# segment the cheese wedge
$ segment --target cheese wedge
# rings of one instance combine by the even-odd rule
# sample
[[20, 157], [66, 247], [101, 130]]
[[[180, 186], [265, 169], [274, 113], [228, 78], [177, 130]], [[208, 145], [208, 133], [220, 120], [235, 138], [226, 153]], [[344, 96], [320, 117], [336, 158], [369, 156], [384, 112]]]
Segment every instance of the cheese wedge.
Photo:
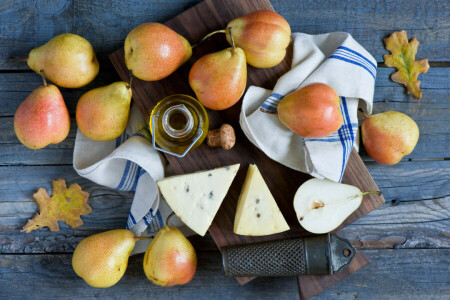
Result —
[[238, 202], [234, 225], [234, 233], [241, 235], [256, 236], [263, 236], [282, 232], [290, 229], [275, 201], [258, 168], [254, 165], [250, 165]]
[[228, 191], [235, 176], [239, 169], [239, 164], [220, 168], [207, 171], [203, 171], [190, 174], [174, 176], [163, 179], [157, 182], [161, 192], [168, 204], [176, 214], [187, 226], [200, 235], [204, 236], [213, 220], [220, 206]]

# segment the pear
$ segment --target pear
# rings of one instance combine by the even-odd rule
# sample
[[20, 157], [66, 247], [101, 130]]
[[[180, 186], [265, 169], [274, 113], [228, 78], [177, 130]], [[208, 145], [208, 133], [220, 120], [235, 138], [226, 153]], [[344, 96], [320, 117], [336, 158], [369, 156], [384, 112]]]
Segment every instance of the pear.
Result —
[[32, 50], [29, 54], [27, 61], [30, 68], [37, 73], [44, 73], [45, 77], [57, 85], [62, 87], [71, 88], [76, 88], [81, 87], [89, 83], [95, 78], [99, 71], [99, 64], [92, 46], [87, 40], [80, 36], [69, 33], [65, 33], [55, 37], [45, 44]]
[[368, 154], [377, 162], [382, 164], [391, 165], [398, 163], [404, 156], [410, 154], [417, 144], [419, 137], [419, 128], [412, 118], [405, 114], [394, 111], [386, 112], [368, 116], [364, 114], [366, 118], [362, 125], [362, 138], [364, 146]]
[[319, 234], [326, 233], [332, 231], [341, 225], [348, 216], [349, 216], [360, 206], [363, 196], [367, 194], [382, 194], [378, 191], [362, 192], [355, 186], [345, 184], [337, 183], [327, 179], [318, 179], [314, 178], [307, 181], [300, 186], [295, 195], [294, 200], [294, 209], [301, 226], [309, 232]]
[[300, 89], [289, 94], [282, 99], [277, 108], [278, 115], [280, 122], [296, 134], [306, 138], [321, 138], [329, 135], [337, 131], [343, 125], [343, 116], [340, 110], [340, 99], [335, 90], [331, 87], [322, 83], [313, 83], [303, 87]]
[[234, 19], [228, 23], [227, 28], [232, 27], [234, 34], [234, 41], [229, 31], [225, 30], [220, 30], [210, 33], [203, 38], [201, 42], [216, 33], [225, 33], [227, 41], [232, 45], [235, 43], [237, 47], [240, 47], [245, 52], [246, 60], [249, 65], [259, 68], [270, 68], [276, 66], [283, 60], [286, 55], [286, 49], [290, 43], [291, 28], [287, 21], [280, 15], [273, 11], [267, 10], [259, 10]]
[[[284, 58], [286, 54], [286, 49], [290, 43], [291, 37], [291, 29], [287, 21], [280, 15], [273, 11], [263, 10], [259, 10], [233, 20], [226, 26], [234, 28], [236, 46], [241, 47], [244, 51], [249, 65], [259, 68], [270, 68], [279, 64]], [[232, 44], [230, 35], [227, 32], [226, 37], [229, 43]]]
[[135, 238], [131, 231], [124, 229], [116, 229], [93, 235], [84, 239], [77, 245], [72, 258], [72, 263], [73, 269], [77, 275], [84, 279], [86, 283], [94, 287], [104, 288], [112, 286], [118, 282], [124, 274], [127, 267], [129, 256], [135, 245], [135, 241], [141, 238]]
[[20, 105], [15, 113], [14, 122], [14, 131], [20, 142], [27, 147], [31, 149], [40, 149], [45, 147], [50, 144], [56, 144], [61, 142], [68, 136], [70, 128], [70, 116], [60, 91], [55, 85], [47, 84], [44, 78], [44, 86], [39, 87], [32, 92]]
[[192, 54], [192, 47], [186, 39], [165, 25], [157, 23], [144, 23], [133, 29], [127, 36], [124, 43], [125, 61], [127, 67], [132, 73], [136, 77], [142, 80], [149, 81], [154, 81], [162, 79], [168, 76], [188, 60]]
[[120, 136], [126, 128], [130, 110], [130, 106], [132, 94], [132, 89], [128, 83], [121, 81], [106, 86], [97, 88], [89, 91], [81, 96], [77, 104], [76, 111], [76, 120], [79, 128], [84, 135], [91, 139], [99, 141], [107, 141], [112, 140]]
[[[229, 108], [239, 101], [245, 90], [247, 78], [247, 68], [245, 55], [244, 51], [233, 44], [233, 47], [217, 52], [205, 55], [195, 62], [190, 71], [189, 76], [189, 82], [199, 101], [206, 107], [215, 110], [223, 110]], [[228, 30], [231, 31], [230, 27]]]
[[197, 258], [196, 253], [192, 245], [187, 238], [183, 235], [179, 229], [168, 225], [169, 216], [164, 227], [157, 234], [148, 247], [144, 256], [143, 267], [145, 273], [148, 279], [154, 284], [168, 287], [176, 285], [182, 285], [188, 283], [195, 275], [197, 264]]

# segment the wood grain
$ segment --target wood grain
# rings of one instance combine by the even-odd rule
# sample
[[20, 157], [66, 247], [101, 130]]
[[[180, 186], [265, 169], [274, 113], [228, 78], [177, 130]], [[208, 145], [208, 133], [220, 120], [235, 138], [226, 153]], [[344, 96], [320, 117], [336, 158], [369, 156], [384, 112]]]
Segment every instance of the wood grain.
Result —
[[[28, 70], [26, 63], [12, 63], [7, 59], [12, 56], [25, 57], [32, 48], [42, 45], [56, 35], [66, 32], [80, 34], [91, 42], [101, 62], [101, 68], [104, 68], [107, 55], [121, 47], [126, 36], [131, 29], [144, 22], [163, 22], [179, 14], [184, 10], [200, 2], [200, 0], [172, 0], [168, 2], [160, 0], [145, 1], [137, 0], [124, 1], [118, 0], [94, 1], [73, 1], [67, 0], [51, 1], [36, 1], [6, 0], [0, 2], [0, 63], [1, 70]], [[450, 51], [444, 51], [448, 46], [448, 39], [450, 32], [448, 25], [449, 4], [445, 1], [401, 0], [373, 1], [347, 0], [338, 1], [330, 0], [318, 1], [310, 0], [296, 1], [274, 0], [272, 3], [276, 11], [283, 15], [292, 27], [292, 31], [313, 34], [337, 31], [345, 31], [350, 33], [375, 57], [378, 62], [382, 62], [382, 56], [387, 53], [381, 40], [395, 30], [406, 29], [409, 37], [416, 37], [421, 43], [418, 53], [419, 58], [427, 57], [431, 61], [450, 61]], [[35, 6], [37, 2], [45, 5], [39, 9]], [[56, 2], [63, 2], [62, 7], [54, 4]]]
[[[78, 1], [6, 0], [0, 2], [0, 191], [0, 299], [22, 299], [77, 298], [106, 298], [143, 297], [180, 299], [298, 299], [296, 278], [260, 278], [244, 286], [237, 286], [234, 279], [222, 277], [219, 252], [199, 253], [199, 268], [194, 284], [168, 289], [149, 284], [143, 275], [140, 258], [131, 258], [127, 273], [117, 286], [109, 289], [91, 289], [71, 271], [70, 254], [81, 239], [94, 233], [124, 226], [133, 195], [98, 186], [76, 175], [72, 167], [73, 140], [68, 140], [56, 148], [51, 147], [30, 153], [15, 139], [11, 121], [1, 125], [7, 118], [11, 118], [21, 101], [42, 82], [36, 73], [9, 70], [29, 70], [25, 63], [10, 63], [9, 56], [25, 57], [31, 48], [41, 45], [57, 34], [67, 32], [80, 33], [93, 44], [101, 63], [100, 74], [93, 84], [104, 85], [119, 79], [106, 56], [122, 46], [126, 34], [138, 24], [149, 21], [164, 22], [201, 0], [134, 0]], [[425, 95], [419, 106], [405, 93], [403, 87], [388, 80], [394, 69], [378, 68], [375, 96], [375, 111], [396, 110], [406, 113], [418, 122], [422, 136], [413, 153], [407, 157], [417, 161], [405, 160], [394, 166], [380, 166], [363, 156], [368, 168], [387, 200], [386, 204], [338, 232], [360, 248], [418, 248], [413, 250], [378, 250], [362, 251], [373, 261], [368, 266], [327, 289], [313, 299], [446, 299], [450, 296], [448, 267], [450, 192], [449, 182], [450, 162], [442, 159], [448, 156], [449, 135], [449, 68], [450, 64], [448, 15], [449, 5], [448, 1], [394, 0], [373, 2], [354, 0], [335, 1], [331, 0], [317, 1], [272, 0], [273, 7], [286, 18], [295, 32], [320, 33], [340, 30], [349, 32], [381, 62], [385, 50], [381, 40], [395, 30], [406, 29], [409, 37], [417, 37], [420, 42], [418, 58], [428, 57], [432, 66], [428, 73], [419, 77]], [[26, 219], [32, 216], [36, 206], [31, 194], [41, 186], [50, 186], [51, 180], [60, 177], [80, 184], [96, 195], [92, 200], [96, 207], [83, 227], [73, 230], [62, 225], [62, 231], [55, 233], [45, 229], [28, 235], [18, 232]], [[72, 114], [77, 101], [83, 89], [61, 91]], [[213, 250], [213, 240], [208, 236], [194, 241], [195, 248]], [[40, 11], [36, 7], [40, 2], [51, 6]], [[39, 255], [19, 255], [19, 253], [34, 253]], [[69, 254], [43, 255], [57, 252]], [[62, 2], [62, 11], [57, 9]]]
[[[168, 154], [166, 157], [176, 174], [183, 174], [238, 163], [243, 165], [245, 169], [239, 172], [214, 220], [209, 229], [209, 231], [220, 250], [224, 246], [310, 235], [299, 224], [292, 206], [292, 200], [299, 185], [311, 177], [309, 175], [294, 171], [270, 159], [247, 139], [238, 125], [240, 107], [240, 103], [229, 109], [219, 112], [209, 110], [210, 128], [215, 128], [224, 122], [232, 125], [236, 131], [237, 144], [232, 150], [213, 149], [204, 144], [181, 159]], [[233, 233], [233, 223], [237, 202], [248, 163], [257, 163], [259, 168], [287, 221], [291, 230], [279, 234], [262, 237], [239, 236]], [[167, 25], [191, 41], [199, 40], [209, 32], [223, 28], [232, 19], [260, 9], [273, 9], [267, 0], [251, 1], [237, 0], [224, 3], [220, 1], [208, 0], [199, 4], [165, 23]], [[213, 41], [208, 41], [195, 49], [193, 57], [175, 72], [165, 79], [155, 82], [133, 81], [133, 99], [147, 120], [154, 105], [165, 96], [178, 93], [192, 94], [187, 78], [190, 67], [194, 61], [203, 55], [226, 47], [225, 39], [219, 40], [215, 36]], [[342, 181], [359, 187], [363, 190], [379, 190], [358, 154], [353, 150]], [[249, 68], [247, 84], [272, 88], [279, 77], [290, 69], [291, 47], [285, 59], [274, 68], [266, 69]], [[371, 196], [364, 199], [359, 209], [352, 214], [340, 227], [349, 224], [384, 203], [383, 196]], [[334, 276], [315, 278], [321, 282], [316, 285], [305, 285], [299, 281], [303, 294], [311, 296], [320, 292], [322, 288], [330, 285], [341, 278]], [[111, 60], [123, 81], [129, 80], [129, 72], [124, 64], [123, 48], [111, 54]], [[355, 259], [354, 268], [350, 269], [349, 274], [368, 264], [360, 254]], [[242, 285], [254, 278], [237, 277], [237, 281]]]
[[[0, 255], [0, 298], [10, 300], [67, 298], [70, 292], [70, 297], [87, 299], [102, 298], [114, 299], [126, 297], [158, 299], [196, 299], [201, 300], [218, 299], [231, 300], [252, 299], [298, 299], [297, 286], [294, 277], [260, 278], [244, 286], [237, 287], [235, 280], [221, 275], [222, 271], [220, 264], [221, 257], [218, 252], [198, 252], [198, 268], [194, 279], [186, 285], [169, 288], [160, 287], [150, 283], [146, 278], [142, 268], [142, 255], [131, 257], [125, 275], [115, 286], [105, 289], [91, 288], [72, 271], [71, 254], [17, 255]], [[448, 270], [450, 249], [433, 250], [429, 249], [416, 249], [414, 250], [366, 250], [362, 252], [372, 260], [371, 264], [325, 290], [314, 299], [448, 299], [450, 282]]]
[[[450, 133], [449, 119], [450, 113], [450, 86], [447, 81], [450, 76], [450, 68], [431, 68], [422, 79], [421, 87], [424, 95], [420, 105], [404, 92], [404, 88], [398, 84], [390, 81], [389, 75], [393, 70], [389, 68], [379, 68], [376, 83], [376, 91], [374, 97], [374, 113], [390, 110], [400, 111], [412, 117], [418, 124], [420, 131], [419, 141], [412, 153], [402, 159], [406, 161], [410, 159], [436, 159], [449, 157]], [[0, 73], [0, 124], [0, 165], [24, 164], [28, 165], [59, 164], [72, 164], [73, 148], [76, 129], [74, 120], [68, 139], [59, 145], [53, 145], [37, 151], [31, 151], [22, 146], [15, 136], [13, 129], [13, 122], [12, 118], [19, 104], [37, 87], [42, 84], [41, 79], [37, 74], [29, 72], [24, 73]], [[74, 116], [76, 103], [83, 93], [93, 88], [105, 85], [120, 79], [115, 71], [101, 72], [94, 82], [85, 87], [76, 90], [68, 89], [61, 89], [63, 96], [72, 116]], [[364, 161], [371, 161], [362, 147], [360, 155]], [[381, 168], [392, 169], [388, 165]], [[25, 155], [16, 155], [21, 152]]]
[[[133, 197], [132, 193], [121, 192], [97, 185], [90, 181], [77, 175], [71, 166], [0, 166], [0, 253], [71, 253], [81, 239], [95, 233], [111, 229], [122, 228], [126, 222]], [[384, 195], [387, 201], [383, 206], [340, 230], [339, 235], [349, 239], [356, 246], [363, 249], [372, 248], [450, 248], [450, 240], [445, 234], [450, 226], [450, 179], [450, 161], [423, 161], [419, 162], [401, 162], [387, 173], [384, 166], [369, 162], [369, 169]], [[89, 202], [94, 211], [87, 216], [81, 216], [85, 223], [82, 227], [73, 229], [61, 223], [61, 230], [56, 233], [44, 229], [27, 234], [20, 232], [20, 228], [36, 213], [37, 205], [32, 195], [41, 186], [51, 191], [51, 180], [62, 178], [68, 183], [78, 183], [91, 194]], [[197, 249], [217, 249], [209, 235], [209, 238], [198, 238]]]

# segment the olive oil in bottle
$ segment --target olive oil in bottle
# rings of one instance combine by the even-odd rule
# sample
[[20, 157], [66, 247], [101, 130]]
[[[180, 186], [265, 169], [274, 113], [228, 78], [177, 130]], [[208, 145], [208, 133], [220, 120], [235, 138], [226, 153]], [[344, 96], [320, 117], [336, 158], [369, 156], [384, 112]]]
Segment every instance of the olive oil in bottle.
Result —
[[194, 98], [187, 95], [180, 94], [176, 94], [167, 97], [158, 102], [152, 111], [150, 118], [150, 130], [156, 143], [161, 149], [155, 148], [161, 151], [181, 157], [187, 152], [199, 146], [204, 140], [208, 132], [209, 122], [207, 112], [200, 102]]

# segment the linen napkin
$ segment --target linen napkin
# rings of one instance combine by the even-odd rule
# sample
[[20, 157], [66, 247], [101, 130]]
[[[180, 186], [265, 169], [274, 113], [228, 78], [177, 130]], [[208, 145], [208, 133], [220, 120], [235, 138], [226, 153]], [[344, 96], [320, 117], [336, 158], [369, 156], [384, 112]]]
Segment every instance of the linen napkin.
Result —
[[[318, 178], [327, 178], [337, 182], [341, 181], [352, 148], [358, 146], [355, 142], [358, 125], [357, 111], [360, 99], [364, 110], [371, 115], [376, 72], [376, 61], [365, 49], [354, 40], [350, 34], [342, 32], [337, 32], [328, 34], [312, 35], [297, 33], [293, 33], [293, 57], [291, 69], [278, 80], [272, 92], [259, 87], [251, 86], [244, 96], [240, 118], [240, 125], [249, 140], [274, 160], [293, 169], [310, 174]], [[310, 83], [318, 82], [327, 84], [334, 88], [340, 97], [341, 101], [340, 109], [344, 119], [342, 127], [335, 133], [323, 138], [303, 138], [292, 132], [280, 122], [277, 115], [263, 112], [259, 108], [275, 114], [278, 105], [286, 95]]]
[[[137, 108], [133, 103], [126, 130], [121, 136], [112, 141], [104, 142], [94, 141], [85, 137], [79, 129], [76, 135], [73, 158], [73, 166], [78, 174], [98, 184], [122, 191], [135, 191], [127, 223], [123, 225], [137, 236], [154, 236], [164, 225], [166, 219], [172, 211], [164, 199], [160, 199], [160, 194], [155, 181], [164, 178], [165, 161], [161, 154], [152, 147], [149, 137], [148, 126]], [[150, 240], [137, 241], [133, 254], [144, 252]], [[188, 230], [179, 218], [175, 216], [170, 221], [171, 225], [178, 226], [183, 233], [189, 234]]]

